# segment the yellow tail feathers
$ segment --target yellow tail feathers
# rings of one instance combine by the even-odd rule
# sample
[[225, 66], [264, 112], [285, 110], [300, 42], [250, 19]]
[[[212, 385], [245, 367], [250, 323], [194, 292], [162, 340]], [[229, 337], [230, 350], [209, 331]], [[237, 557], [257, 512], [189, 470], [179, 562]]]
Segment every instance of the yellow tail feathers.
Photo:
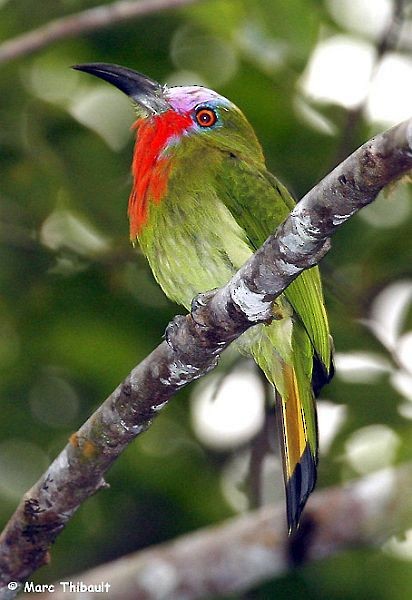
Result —
[[285, 393], [283, 398], [276, 392], [276, 408], [282, 457], [286, 496], [289, 533], [293, 532], [298, 525], [300, 516], [309, 495], [315, 486], [317, 467], [317, 431], [308, 432], [308, 420], [311, 424], [316, 421], [315, 413], [316, 409], [312, 390], [307, 390], [308, 398], [303, 398], [302, 393], [298, 386], [296, 374], [293, 367], [285, 364], [283, 369], [285, 386]]

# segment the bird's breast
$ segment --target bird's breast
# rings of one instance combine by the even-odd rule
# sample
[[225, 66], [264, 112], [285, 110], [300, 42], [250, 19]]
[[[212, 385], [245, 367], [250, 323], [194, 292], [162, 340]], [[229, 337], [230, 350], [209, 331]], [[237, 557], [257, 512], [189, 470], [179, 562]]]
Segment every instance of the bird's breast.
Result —
[[189, 309], [193, 297], [202, 292], [224, 285], [250, 256], [252, 252], [244, 232], [225, 205], [218, 197], [214, 189], [204, 185], [199, 189], [186, 194], [175, 194], [172, 187], [163, 202], [155, 206], [151, 206], [150, 216], [146, 225], [138, 236], [140, 245], [147, 257], [154, 275], [168, 297]]

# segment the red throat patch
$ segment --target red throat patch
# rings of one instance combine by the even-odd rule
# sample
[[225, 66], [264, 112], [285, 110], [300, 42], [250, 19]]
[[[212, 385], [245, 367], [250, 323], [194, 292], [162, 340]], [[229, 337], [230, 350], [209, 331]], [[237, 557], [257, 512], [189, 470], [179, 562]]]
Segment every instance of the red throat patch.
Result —
[[130, 222], [130, 236], [133, 241], [141, 230], [147, 220], [148, 214], [149, 201], [159, 204], [166, 193], [171, 161], [171, 156], [161, 155], [172, 138], [181, 136], [192, 123], [190, 116], [180, 114], [171, 109], [167, 112], [147, 118], [138, 119], [132, 127], [137, 130], [137, 134], [132, 165], [133, 187], [129, 199], [128, 213]]

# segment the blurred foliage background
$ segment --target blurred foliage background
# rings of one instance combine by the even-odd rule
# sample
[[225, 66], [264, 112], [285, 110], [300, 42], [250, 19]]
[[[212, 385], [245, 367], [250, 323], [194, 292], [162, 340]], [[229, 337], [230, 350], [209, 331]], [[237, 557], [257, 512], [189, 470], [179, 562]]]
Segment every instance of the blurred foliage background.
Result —
[[[129, 66], [169, 84], [198, 83], [212, 87], [238, 104], [251, 121], [265, 150], [269, 167], [300, 197], [344, 157], [375, 132], [412, 115], [412, 10], [409, 2], [380, 0], [204, 0], [175, 10], [164, 11], [56, 43], [36, 53], [1, 65], [0, 98], [0, 521], [5, 524], [23, 492], [31, 486], [77, 428], [138, 362], [159, 343], [168, 321], [181, 309], [167, 300], [155, 283], [143, 257], [129, 245], [126, 209], [130, 180], [133, 112], [126, 97], [103, 83], [68, 68], [79, 62], [112, 62]], [[89, 500], [78, 512], [53, 547], [52, 563], [35, 574], [35, 582], [50, 582], [129, 552], [222, 520], [255, 504], [246, 489], [252, 448], [259, 441], [265, 410], [261, 384], [254, 369], [244, 360], [230, 370], [212, 401], [216, 382], [234, 357], [228, 356], [217, 373], [181, 392], [158, 417], [149, 431], [130, 446], [106, 477], [112, 487]], [[337, 353], [337, 374], [332, 384], [323, 390], [320, 406], [322, 445], [319, 488], [410, 459], [412, 452], [412, 303], [411, 185], [403, 180], [348, 223], [334, 238], [333, 249], [322, 264], [327, 302]], [[375, 551], [357, 550], [304, 568], [255, 590], [248, 598], [341, 599], [404, 600], [412, 588], [412, 536], [406, 535]], [[0, 0], [0, 38], [6, 40], [58, 18], [99, 4], [91, 0]], [[254, 468], [262, 469], [264, 502], [283, 499], [280, 465], [276, 453]]]

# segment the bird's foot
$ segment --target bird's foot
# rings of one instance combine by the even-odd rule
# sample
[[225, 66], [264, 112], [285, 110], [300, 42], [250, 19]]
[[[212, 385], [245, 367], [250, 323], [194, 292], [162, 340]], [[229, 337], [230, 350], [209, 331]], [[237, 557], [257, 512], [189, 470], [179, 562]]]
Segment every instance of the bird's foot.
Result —
[[197, 294], [192, 300], [191, 305], [191, 311], [192, 313], [196, 311], [196, 310], [205, 306], [206, 306], [210, 299], [215, 295], [216, 291], [219, 288], [215, 288], [206, 292]]
[[165, 331], [164, 336], [163, 336], [168, 344], [173, 348], [174, 347], [173, 342], [173, 338], [175, 337], [176, 333], [181, 326], [184, 320], [186, 320], [186, 316], [182, 315], [176, 315], [168, 324]]
[[[194, 297], [191, 303], [191, 316], [194, 322], [201, 327], [207, 327], [208, 315], [203, 314], [205, 313], [201, 309], [208, 305], [209, 301], [212, 299], [216, 292], [216, 288], [205, 293], [201, 293]], [[207, 317], [205, 321], [205, 316]]]

